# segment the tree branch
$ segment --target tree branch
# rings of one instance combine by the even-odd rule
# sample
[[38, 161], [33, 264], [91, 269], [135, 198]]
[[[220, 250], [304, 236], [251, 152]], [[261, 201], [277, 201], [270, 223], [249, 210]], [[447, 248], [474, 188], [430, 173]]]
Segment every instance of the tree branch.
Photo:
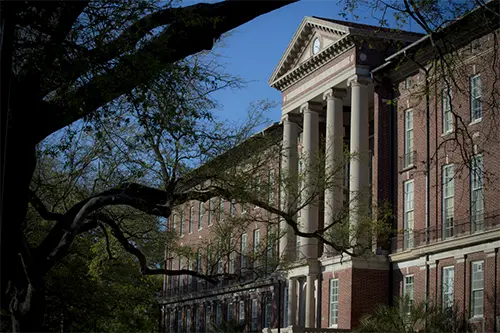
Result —
[[[139, 85], [146, 84], [168, 65], [200, 51], [212, 49], [215, 40], [219, 38], [222, 34], [239, 26], [261, 15], [296, 1], [241, 1], [232, 0], [211, 4], [201, 4], [185, 7], [177, 8], [176, 19], [156, 37], [153, 38], [137, 51], [131, 54], [123, 55], [118, 63], [104, 74], [96, 76], [89, 82], [75, 91], [56, 98], [50, 102], [40, 101], [37, 121], [41, 121], [39, 133], [35, 133], [34, 138], [37, 142], [54, 132], [95, 111], [100, 107], [126, 93], [131, 91]], [[151, 26], [161, 26], [163, 22], [170, 22], [172, 16], [164, 14], [158, 16], [166, 21], [160, 22], [150, 22]], [[128, 45], [133, 40], [132, 36], [126, 35], [119, 44]], [[67, 100], [71, 100], [75, 102], [69, 105]], [[121, 49], [116, 46], [112, 49]]]
[[63, 214], [55, 213], [48, 210], [41, 200], [41, 199], [36, 196], [35, 192], [30, 189], [28, 193], [29, 199], [29, 201], [31, 204], [42, 218], [48, 221], [58, 221], [62, 220], [63, 216]]
[[112, 219], [107, 216], [103, 214], [100, 214], [96, 217], [101, 221], [111, 227], [113, 236], [115, 237], [126, 251], [133, 255], [138, 259], [140, 266], [141, 273], [144, 275], [167, 275], [171, 276], [176, 275], [189, 275], [206, 280], [207, 281], [215, 284], [219, 282], [217, 279], [200, 273], [196, 271], [184, 269], [175, 270], [159, 269], [152, 269], [148, 267], [147, 260], [144, 254], [136, 247], [132, 245], [124, 235], [117, 224]]

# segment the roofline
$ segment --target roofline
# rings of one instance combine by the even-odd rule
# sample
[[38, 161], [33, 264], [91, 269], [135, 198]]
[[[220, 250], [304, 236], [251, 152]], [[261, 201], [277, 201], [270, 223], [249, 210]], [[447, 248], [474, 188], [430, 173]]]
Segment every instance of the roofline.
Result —
[[406, 56], [406, 53], [416, 47], [430, 39], [432, 35], [441, 32], [446, 33], [448, 29], [459, 24], [463, 20], [472, 15], [483, 8], [483, 6], [489, 6], [492, 4], [497, 3], [497, 5], [500, 5], [500, 0], [489, 0], [483, 5], [477, 6], [470, 11], [457, 18], [452, 22], [426, 35], [420, 39], [409, 45], [405, 47], [399, 51], [386, 58], [384, 63], [371, 71], [373, 73], [379, 72], [392, 64], [394, 59], [401, 56]]

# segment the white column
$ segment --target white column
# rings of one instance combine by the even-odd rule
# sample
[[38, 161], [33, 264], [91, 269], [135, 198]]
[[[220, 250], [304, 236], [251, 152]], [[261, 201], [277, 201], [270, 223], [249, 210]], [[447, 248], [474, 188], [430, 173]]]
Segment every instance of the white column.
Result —
[[[326, 181], [325, 182], [324, 216], [324, 223], [325, 227], [335, 222], [342, 209], [343, 199], [343, 188], [344, 174], [343, 170], [344, 158], [343, 150], [344, 146], [343, 139], [344, 134], [343, 125], [343, 99], [346, 95], [346, 91], [341, 89], [330, 89], [323, 94], [323, 97], [327, 101], [326, 119], [325, 162]], [[324, 256], [332, 255], [334, 252], [332, 247], [325, 244], [324, 251]]]
[[309, 273], [306, 278], [306, 288], [305, 311], [305, 328], [315, 328], [315, 294], [314, 296], [316, 275]]
[[297, 278], [289, 278], [288, 285], [288, 314], [287, 312], [288, 318], [288, 326], [297, 326], [297, 320], [296, 322], [297, 314]]
[[[302, 161], [304, 168], [304, 181], [302, 193], [303, 200], [310, 200], [317, 195], [317, 188], [314, 187], [316, 180], [314, 179], [317, 167], [316, 158], [318, 153], [319, 135], [319, 120], [318, 113], [311, 108], [308, 102], [301, 107], [301, 112], [303, 115], [303, 140]], [[310, 233], [315, 232], [318, 228], [318, 206], [316, 198], [303, 208], [301, 217], [304, 225], [304, 231]], [[306, 260], [315, 259], [318, 257], [318, 243], [316, 238], [302, 238], [301, 244]]]
[[[369, 187], [369, 123], [368, 100], [368, 86], [370, 79], [357, 76], [348, 81], [351, 88], [351, 107], [350, 138], [350, 152], [351, 156], [350, 165], [350, 188], [349, 221], [352, 232], [357, 234], [359, 226], [363, 218], [367, 218], [368, 209]], [[352, 238], [351, 245], [355, 245], [362, 240]]]
[[[283, 142], [282, 165], [282, 172], [286, 186], [282, 186], [282, 205], [281, 209], [286, 212], [296, 209], [296, 196], [297, 195], [296, 182], [298, 162], [298, 148], [297, 144], [298, 132], [297, 124], [291, 121], [289, 115], [284, 115], [282, 118], [283, 130]], [[293, 261], [295, 258], [296, 237], [292, 227], [287, 224], [284, 220], [281, 220], [280, 226], [282, 235], [280, 239], [280, 255], [286, 262]]]

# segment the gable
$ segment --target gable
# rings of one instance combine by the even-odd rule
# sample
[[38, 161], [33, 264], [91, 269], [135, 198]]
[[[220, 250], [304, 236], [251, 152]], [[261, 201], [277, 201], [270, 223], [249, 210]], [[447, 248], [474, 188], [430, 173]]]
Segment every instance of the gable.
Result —
[[319, 38], [321, 42], [321, 48], [319, 53], [335, 42], [349, 34], [349, 28], [344, 26], [313, 17], [305, 17], [293, 37], [289, 45], [285, 51], [278, 65], [272, 75], [269, 81], [270, 84], [287, 73], [291, 71], [297, 66], [313, 57], [312, 50], [312, 44], [315, 38]]
[[[385, 39], [396, 39], [408, 42], [412, 42], [422, 37], [422, 34], [398, 30], [393, 30], [364, 24], [354, 23], [316, 17], [305, 17], [299, 26], [268, 82], [273, 87], [278, 89], [291, 80], [296, 80], [297, 75], [302, 76], [304, 72], [308, 72], [316, 68], [353, 45], [355, 36], [373, 37]], [[313, 43], [316, 38], [320, 39], [321, 48], [317, 54], [313, 54]]]

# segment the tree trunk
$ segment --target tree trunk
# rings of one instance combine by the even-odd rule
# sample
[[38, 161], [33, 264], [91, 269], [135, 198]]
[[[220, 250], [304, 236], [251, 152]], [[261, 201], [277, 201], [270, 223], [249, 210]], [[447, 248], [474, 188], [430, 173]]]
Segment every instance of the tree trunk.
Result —
[[10, 314], [13, 332], [38, 332], [43, 331], [43, 320], [45, 312], [45, 299], [43, 278], [39, 273], [33, 260], [30, 246], [24, 236], [24, 232], [28, 202], [28, 190], [36, 164], [35, 145], [29, 143], [29, 131], [24, 127], [21, 131], [17, 125], [11, 108], [10, 121], [7, 136], [7, 142], [5, 154], [5, 176], [3, 185], [2, 208], [1, 257], [2, 270], [1, 289], [1, 303], [2, 309]]

